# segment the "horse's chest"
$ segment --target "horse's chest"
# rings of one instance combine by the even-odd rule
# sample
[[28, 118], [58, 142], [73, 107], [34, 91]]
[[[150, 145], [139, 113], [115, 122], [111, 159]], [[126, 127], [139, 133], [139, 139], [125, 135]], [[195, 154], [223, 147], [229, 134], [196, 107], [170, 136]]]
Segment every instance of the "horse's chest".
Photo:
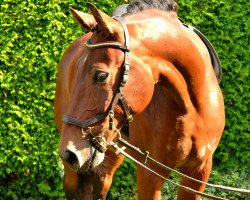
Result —
[[177, 166], [184, 162], [188, 157], [192, 148], [192, 140], [190, 135], [188, 132], [190, 128], [184, 128], [183, 125], [177, 123], [176, 120], [170, 119], [163, 121], [158, 120], [154, 123], [150, 123], [148, 120], [141, 120], [134, 123], [132, 127], [132, 131], [130, 135], [131, 142], [135, 144], [142, 149], [149, 152], [154, 158], [163, 162], [168, 163], [173, 166]]

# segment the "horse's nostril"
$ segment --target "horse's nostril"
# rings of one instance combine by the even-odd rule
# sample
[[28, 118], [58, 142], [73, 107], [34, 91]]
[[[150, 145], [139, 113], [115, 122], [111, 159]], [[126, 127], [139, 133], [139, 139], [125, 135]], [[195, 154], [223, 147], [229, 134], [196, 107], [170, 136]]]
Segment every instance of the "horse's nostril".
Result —
[[66, 150], [64, 154], [64, 159], [67, 163], [76, 168], [79, 166], [78, 158], [77, 157], [75, 153], [71, 151], [67, 150]]

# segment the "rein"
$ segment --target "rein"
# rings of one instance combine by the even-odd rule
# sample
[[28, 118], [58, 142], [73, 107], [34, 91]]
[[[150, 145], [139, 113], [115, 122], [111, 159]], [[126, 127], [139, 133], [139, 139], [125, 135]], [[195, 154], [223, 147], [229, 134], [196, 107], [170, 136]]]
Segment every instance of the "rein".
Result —
[[116, 149], [116, 154], [118, 154], [120, 153], [136, 163], [137, 164], [141, 166], [149, 171], [154, 174], [158, 176], [166, 181], [167, 181], [181, 188], [186, 191], [191, 193], [200, 195], [206, 197], [210, 199], [219, 200], [227, 200], [227, 199], [220, 197], [215, 196], [201, 192], [195, 190], [189, 187], [185, 186], [184, 186], [173, 181], [161, 175], [150, 168], [148, 167], [144, 164], [140, 162], [132, 156], [124, 151], [124, 148], [121, 148], [115, 143], [111, 145]]
[[[128, 54], [130, 50], [129, 39], [129, 34], [124, 19], [116, 16], [114, 19], [121, 23], [124, 30], [125, 43], [123, 46], [121, 43], [112, 41], [95, 44], [92, 44], [90, 38], [86, 43], [86, 47], [91, 50], [102, 48], [108, 48], [108, 47], [122, 50], [124, 53], [124, 57], [123, 70], [118, 87], [114, 96], [108, 108], [105, 112], [85, 120], [80, 120], [68, 115], [63, 114], [63, 121], [65, 122], [82, 128], [83, 137], [90, 136], [90, 141], [93, 146], [99, 151], [104, 153], [108, 149], [105, 147], [109, 146], [115, 149], [117, 155], [120, 153], [132, 160], [139, 165], [158, 176], [167, 181], [181, 188], [186, 191], [199, 195], [212, 199], [221, 200], [225, 200], [225, 198], [215, 196], [194, 190], [194, 189], [178, 184], [163, 176], [151, 169], [145, 165], [148, 161], [153, 164], [166, 170], [174, 172], [183, 177], [206, 185], [212, 187], [220, 189], [243, 193], [250, 194], [250, 190], [234, 188], [225, 186], [210, 184], [193, 178], [179, 172], [155, 160], [149, 156], [149, 152], [144, 152], [139, 149], [126, 141], [127, 140], [122, 139], [120, 131], [116, 129], [113, 125], [114, 113], [114, 109], [118, 102], [120, 101], [123, 107], [126, 117], [126, 122], [131, 122], [133, 119], [128, 105], [123, 95], [123, 89], [128, 79], [128, 74], [130, 65], [129, 60]], [[109, 127], [103, 131], [99, 136], [95, 136], [91, 133], [91, 129], [90, 125], [92, 125], [102, 120], [107, 117], [109, 115]], [[116, 142], [107, 143], [103, 133], [108, 129], [115, 131], [118, 135]], [[127, 148], [142, 157], [144, 161], [143, 163], [139, 161], [123, 150]], [[85, 133], [83, 129], [87, 127], [89, 130]], [[119, 148], [118, 143], [124, 146], [120, 147]]]
[[[221, 199], [225, 200], [225, 198], [223, 198], [203, 193], [197, 191], [185, 186], [183, 186], [172, 181], [161, 175], [149, 168], [145, 165], [148, 161], [149, 162], [161, 168], [175, 173], [182, 177], [186, 178], [193, 181], [206, 185], [206, 186], [224, 190], [241, 193], [250, 195], [250, 190], [231, 187], [226, 186], [207, 183], [196, 179], [186, 175], [161, 163], [149, 156], [149, 152], [148, 151], [144, 152], [137, 147], [134, 146], [125, 140], [121, 137], [118, 137], [117, 141], [116, 143], [108, 144], [110, 145], [116, 150], [116, 154], [120, 153], [132, 160], [146, 169], [167, 181], [172, 183], [183, 189], [192, 193], [198, 194], [205, 197], [212, 199]], [[138, 161], [138, 160], [126, 152], [124, 151], [127, 147], [129, 149], [138, 155], [143, 159], [143, 162]], [[120, 147], [116, 144], [119, 143], [124, 146]]]

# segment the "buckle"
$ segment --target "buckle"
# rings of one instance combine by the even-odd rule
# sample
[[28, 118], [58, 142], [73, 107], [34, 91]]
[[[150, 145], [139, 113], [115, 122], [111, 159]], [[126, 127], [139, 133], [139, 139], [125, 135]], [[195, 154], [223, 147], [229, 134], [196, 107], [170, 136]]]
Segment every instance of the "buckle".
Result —
[[128, 123], [129, 122], [133, 121], [133, 116], [131, 115], [130, 114], [127, 118]]

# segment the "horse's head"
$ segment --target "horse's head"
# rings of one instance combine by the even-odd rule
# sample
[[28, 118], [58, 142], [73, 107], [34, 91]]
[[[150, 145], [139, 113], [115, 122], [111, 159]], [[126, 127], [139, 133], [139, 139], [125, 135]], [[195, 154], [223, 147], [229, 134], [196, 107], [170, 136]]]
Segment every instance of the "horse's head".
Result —
[[[64, 122], [61, 133], [61, 139], [59, 148], [59, 152], [62, 158], [75, 170], [88, 170], [97, 166], [103, 161], [106, 145], [117, 137], [117, 130], [120, 130], [128, 118], [131, 118], [130, 114], [134, 114], [140, 112], [147, 106], [153, 95], [154, 81], [149, 66], [144, 64], [133, 52], [133, 49], [129, 54], [129, 39], [126, 25], [100, 11], [90, 4], [87, 4], [91, 11], [92, 15], [81, 12], [71, 9], [71, 11], [76, 20], [85, 28], [94, 32], [86, 43], [86, 49], [74, 67], [77, 71], [77, 77], [72, 77], [76, 81], [71, 96], [71, 101], [67, 112], [64, 116]], [[133, 30], [129, 29], [130, 34]]]

